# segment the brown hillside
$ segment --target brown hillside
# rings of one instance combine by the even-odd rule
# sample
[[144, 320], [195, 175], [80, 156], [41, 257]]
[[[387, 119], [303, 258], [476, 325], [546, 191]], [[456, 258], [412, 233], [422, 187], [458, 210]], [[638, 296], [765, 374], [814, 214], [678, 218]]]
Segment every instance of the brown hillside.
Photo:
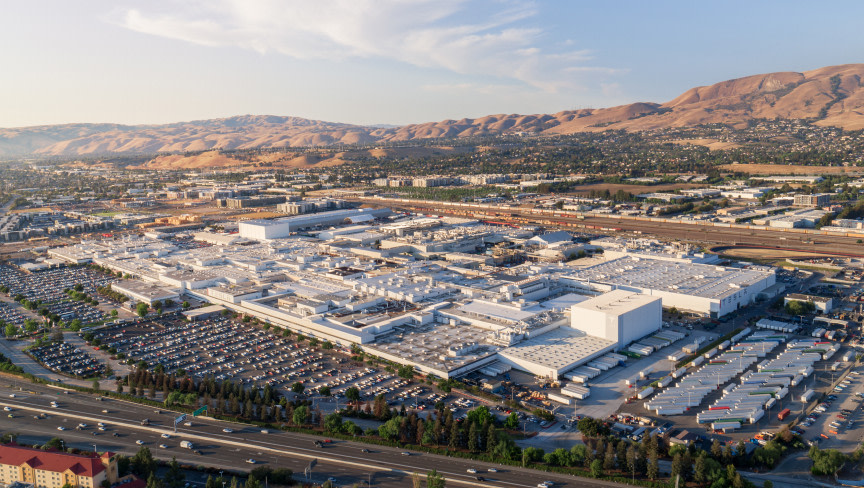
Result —
[[[154, 126], [125, 126], [113, 124], [76, 124], [0, 129], [0, 157], [27, 155], [61, 156], [208, 152], [215, 149], [288, 148], [407, 141], [428, 138], [456, 138], [523, 133], [545, 135], [624, 129], [634, 131], [717, 123], [741, 126], [755, 118], [807, 119], [819, 125], [855, 130], [864, 128], [864, 64], [848, 64], [801, 72], [781, 72], [750, 76], [690, 89], [665, 104], [637, 103], [601, 109], [587, 109], [535, 115], [501, 114], [409, 125], [395, 128], [376, 128], [288, 117], [250, 115]], [[310, 158], [294, 160], [282, 157], [279, 164], [302, 166], [341, 163], [341, 158], [322, 159], [312, 162]], [[156, 167], [173, 164], [194, 165], [213, 156], [200, 158], [156, 159], [146, 164]]]

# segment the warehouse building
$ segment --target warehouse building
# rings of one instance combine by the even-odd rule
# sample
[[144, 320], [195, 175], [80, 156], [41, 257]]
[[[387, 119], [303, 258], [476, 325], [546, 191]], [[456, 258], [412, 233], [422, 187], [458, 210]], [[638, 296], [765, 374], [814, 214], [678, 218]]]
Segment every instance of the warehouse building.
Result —
[[599, 337], [588, 335], [581, 331], [565, 327], [561, 327], [513, 345], [499, 352], [498, 356], [500, 361], [513, 367], [545, 378], [556, 379], [565, 372], [590, 361], [616, 348], [616, 342]]
[[339, 210], [270, 220], [252, 220], [241, 222], [239, 226], [240, 237], [255, 239], [275, 239], [288, 237], [293, 232], [320, 226], [329, 226], [342, 224], [351, 221], [357, 222], [386, 217], [392, 213], [389, 209], [366, 209]]
[[626, 290], [661, 298], [663, 307], [674, 307], [707, 315], [713, 318], [721, 317], [754, 302], [759, 294], [776, 283], [776, 274], [773, 268], [755, 265], [742, 268], [683, 262], [674, 262], [636, 257], [624, 257], [576, 270], [561, 277], [561, 281], [578, 290], [606, 292], [617, 289]]
[[648, 335], [660, 329], [662, 324], [662, 313], [661, 298], [619, 289], [589, 299], [573, 305], [571, 309], [571, 327], [582, 331], [589, 335], [605, 339], [613, 342], [618, 349], [629, 343]]

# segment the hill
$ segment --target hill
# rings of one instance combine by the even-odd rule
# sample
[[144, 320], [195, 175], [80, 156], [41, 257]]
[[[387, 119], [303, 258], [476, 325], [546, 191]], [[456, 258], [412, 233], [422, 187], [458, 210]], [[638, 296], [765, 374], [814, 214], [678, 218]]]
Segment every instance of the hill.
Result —
[[[719, 123], [742, 127], [751, 119], [806, 119], [817, 125], [838, 127], [849, 130], [864, 129], [864, 64], [848, 64], [801, 72], [782, 72], [750, 76], [690, 89], [667, 103], [636, 103], [603, 109], [586, 109], [534, 115], [501, 114], [472, 119], [448, 120], [396, 127], [352, 125], [281, 116], [249, 115], [162, 125], [72, 124], [0, 129], [0, 158], [30, 155], [67, 157], [114, 154], [196, 153], [221, 149], [288, 148], [397, 141], [411, 141], [429, 138], [456, 138], [521, 133], [548, 135], [621, 129], [636, 131]], [[190, 159], [170, 157], [152, 161], [143, 166], [155, 168], [216, 165], [230, 166], [237, 162], [210, 156]], [[338, 159], [319, 161], [305, 157], [291, 160], [289, 166], [340, 164]]]

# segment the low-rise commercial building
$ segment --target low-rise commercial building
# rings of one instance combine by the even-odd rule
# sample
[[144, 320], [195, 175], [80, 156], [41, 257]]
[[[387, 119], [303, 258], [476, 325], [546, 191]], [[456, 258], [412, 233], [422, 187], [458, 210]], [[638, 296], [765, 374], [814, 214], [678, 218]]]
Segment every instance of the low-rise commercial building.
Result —
[[14, 483], [27, 483], [40, 488], [60, 488], [64, 486], [70, 486], [74, 488], [99, 488], [103, 482], [114, 483], [118, 480], [117, 456], [111, 452], [106, 452], [102, 455], [76, 455], [55, 451], [47, 451], [10, 444], [0, 446], [0, 482], [6, 485]]

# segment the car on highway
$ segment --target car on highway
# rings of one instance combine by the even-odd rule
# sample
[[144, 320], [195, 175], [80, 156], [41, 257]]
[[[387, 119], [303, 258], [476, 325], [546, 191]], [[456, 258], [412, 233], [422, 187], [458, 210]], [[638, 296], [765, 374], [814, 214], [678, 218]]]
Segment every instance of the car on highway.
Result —
[[366, 453], [370, 453], [370, 450], [366, 448], [364, 448], [360, 450], [362, 451], [360, 452]]
[[159, 446], [158, 447], [162, 449], [166, 449], [169, 447], [165, 444], [159, 444]]
[[256, 460], [251, 458], [247, 459], [244, 461], [249, 464], [256, 464]]
[[261, 429], [260, 433], [263, 434], [269, 434], [269, 430], [265, 429]]
[[466, 470], [468, 473], [475, 474], [477, 473], [477, 470], [474, 468], [469, 468]]
[[160, 437], [164, 439], [170, 439], [171, 437], [171, 435], [166, 433], [162, 433]]
[[498, 471], [497, 469], [493, 467], [494, 468], [489, 468], [487, 471], [491, 473], [497, 473]]
[[79, 423], [78, 426], [79, 428], [83, 429], [88, 427], [87, 424], [83, 423]]
[[65, 431], [67, 429], [63, 426], [59, 426], [58, 425], [57, 430], [61, 431]]
[[484, 477], [480, 476], [476, 476], [476, 480], [479, 481], [485, 481], [486, 479]]
[[106, 414], [110, 412], [109, 411], [108, 409], [103, 409], [101, 412]]
[[411, 453], [406, 451], [404, 451], [400, 453], [402, 454], [400, 455], [406, 456], [410, 456], [413, 454]]
[[139, 439], [138, 441], [137, 439], [135, 443], [138, 445], [143, 445], [144, 443], [144, 441], [143, 441]]
[[117, 437], [121, 436], [120, 435], [118, 432], [114, 432], [113, 431], [112, 436]]
[[106, 426], [105, 425], [103, 422], [99, 422], [98, 421], [97, 426], [102, 427]]
[[13, 393], [8, 396], [11, 398], [16, 398], [16, 394]]
[[7, 406], [2, 409], [7, 412], [13, 411], [12, 410], [12, 408], [8, 406]]
[[336, 482], [336, 478], [331, 476], [332, 477], [328, 477], [328, 481], [332, 483], [335, 483]]
[[58, 408], [58, 403], [56, 401], [52, 401], [50, 404], [51, 407], [54, 408]]
[[224, 428], [221, 430], [225, 433], [233, 433], [233, 430], [230, 428]]

